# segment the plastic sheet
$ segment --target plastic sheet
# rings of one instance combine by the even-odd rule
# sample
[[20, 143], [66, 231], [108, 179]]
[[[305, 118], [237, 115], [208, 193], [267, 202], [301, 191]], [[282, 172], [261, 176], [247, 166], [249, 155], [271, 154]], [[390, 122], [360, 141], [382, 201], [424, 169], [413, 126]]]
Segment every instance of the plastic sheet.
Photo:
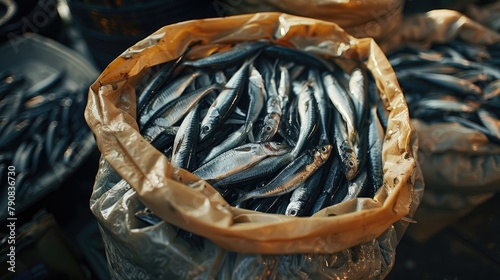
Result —
[[399, 27], [391, 37], [380, 43], [382, 49], [389, 51], [407, 45], [418, 46], [416, 47], [426, 48], [433, 43], [444, 43], [452, 41], [454, 39], [460, 39], [467, 42], [479, 44], [490, 45], [500, 42], [500, 34], [488, 28], [457, 11], [444, 9], [442, 10], [433, 10], [426, 13], [412, 15], [405, 18]]
[[379, 42], [393, 36], [394, 31], [396, 31], [401, 23], [403, 18], [402, 13], [404, 1], [400, 0], [362, 0], [358, 1], [342, 0], [314, 0], [310, 1], [302, 0], [266, 0], [262, 1], [248, 0], [217, 0], [212, 3], [219, 16], [243, 14], [262, 12], [282, 12], [290, 14], [334, 22], [344, 29], [346, 32], [355, 37], [370, 37]]
[[[411, 149], [411, 130], [407, 107], [388, 61], [372, 39], [354, 39], [334, 23], [276, 13], [263, 13], [218, 19], [197, 20], [166, 26], [127, 50], [107, 67], [90, 89], [85, 117], [94, 134], [103, 158], [91, 200], [91, 208], [100, 224], [112, 273], [115, 278], [126, 279], [136, 278], [151, 279], [174, 277], [195, 278], [205, 276], [216, 276], [221, 279], [273, 276], [277, 279], [284, 278], [288, 275], [315, 275], [319, 278], [347, 275], [361, 279], [381, 279], [388, 273], [393, 264], [395, 247], [407, 224], [399, 219], [406, 216], [411, 217], [419, 204], [423, 189], [423, 183], [415, 157], [416, 151]], [[384, 185], [373, 198], [358, 198], [323, 209], [312, 217], [303, 218], [261, 213], [232, 207], [208, 184], [185, 170], [172, 168], [166, 157], [151, 146], [139, 133], [135, 115], [135, 86], [148, 72], [148, 68], [175, 58], [194, 42], [202, 42], [189, 52], [193, 58], [205, 56], [209, 52], [234, 42], [267, 39], [275, 43], [328, 55], [346, 68], [350, 59], [363, 61], [374, 77], [387, 105], [391, 110], [383, 149], [384, 173]], [[211, 240], [202, 252], [194, 251], [176, 237], [170, 223]], [[145, 205], [165, 222], [142, 229], [132, 214]], [[115, 184], [123, 177], [128, 184]]]

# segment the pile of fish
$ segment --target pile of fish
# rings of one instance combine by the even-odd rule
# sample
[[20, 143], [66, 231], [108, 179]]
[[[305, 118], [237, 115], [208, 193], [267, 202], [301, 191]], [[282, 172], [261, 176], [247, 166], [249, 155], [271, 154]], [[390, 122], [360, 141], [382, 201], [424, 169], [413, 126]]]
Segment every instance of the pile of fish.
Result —
[[422, 50], [407, 48], [399, 50], [387, 56], [395, 71], [409, 107], [411, 118], [425, 121], [429, 123], [444, 122], [454, 122], [483, 133], [491, 143], [500, 144], [500, 44], [489, 46], [475, 45], [456, 40], [447, 44], [436, 44], [427, 50]]
[[[272, 44], [267, 41], [237, 43], [231, 48], [197, 60], [188, 60], [189, 50], [178, 58], [158, 67], [152, 75], [136, 88], [138, 94], [137, 119], [142, 135], [169, 158], [174, 166], [185, 169], [205, 180], [218, 190], [229, 203], [236, 206], [268, 213], [277, 213], [295, 216], [310, 216], [325, 207], [357, 197], [372, 197], [383, 184], [382, 148], [388, 113], [380, 101], [373, 79], [359, 61], [352, 73], [346, 73], [331, 60], [303, 51]], [[142, 211], [137, 217], [148, 221], [146, 211]]]
[[64, 71], [57, 71], [47, 76], [40, 81], [35, 82], [22, 73], [6, 72], [0, 73], [0, 172], [1, 182], [7, 182], [7, 169], [12, 165], [15, 169], [16, 198], [20, 201], [29, 192], [32, 187], [40, 187], [36, 182], [45, 174], [61, 168], [73, 168], [73, 161], [78, 154], [83, 140], [90, 132], [83, 118], [83, 114], [86, 103], [86, 87], [71, 90], [64, 86]]

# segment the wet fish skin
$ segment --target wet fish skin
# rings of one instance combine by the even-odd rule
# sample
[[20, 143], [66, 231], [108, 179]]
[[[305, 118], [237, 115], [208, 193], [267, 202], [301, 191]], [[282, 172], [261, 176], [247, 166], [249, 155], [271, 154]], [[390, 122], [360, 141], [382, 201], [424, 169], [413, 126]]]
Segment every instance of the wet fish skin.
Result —
[[478, 115], [480, 120], [485, 128], [489, 130], [490, 134], [494, 136], [499, 139], [500, 139], [500, 119], [489, 110], [484, 108], [479, 108], [477, 112]]
[[366, 187], [367, 189], [368, 185], [368, 178], [367, 171], [366, 169], [362, 169], [359, 173], [352, 181], [350, 180], [345, 181], [345, 186], [342, 187], [347, 190], [347, 192], [340, 202], [342, 202], [353, 199], [359, 196], [359, 194], [363, 192]]
[[354, 142], [357, 132], [356, 126], [358, 122], [357, 119], [356, 109], [352, 100], [350, 96], [347, 92], [331, 74], [327, 73], [323, 73], [323, 81], [325, 90], [330, 100], [335, 108], [339, 113], [342, 117], [347, 126], [348, 139], [351, 143]]
[[365, 120], [367, 119], [368, 107], [368, 86], [366, 70], [360, 67], [355, 68], [349, 78], [349, 92], [355, 108], [356, 112], [356, 119], [357, 121], [356, 126], [359, 131], [363, 128]]
[[145, 133], [149, 136], [148, 130], [153, 126], [169, 127], [173, 126], [183, 118], [189, 111], [192, 108], [204, 97], [211, 92], [221, 89], [219, 85], [211, 85], [210, 87], [204, 88], [197, 89], [197, 90], [184, 95], [160, 108], [150, 119], [145, 120], [145, 124], [141, 128], [142, 131], [146, 131]]
[[359, 170], [358, 165], [357, 157], [355, 153], [355, 149], [353, 144], [348, 137], [346, 125], [339, 112], [334, 110], [333, 114], [334, 124], [334, 140], [336, 151], [336, 155], [340, 158], [340, 163], [344, 172], [345, 176], [348, 180], [352, 180], [357, 174]]
[[182, 65], [198, 68], [202, 68], [223, 69], [230, 65], [235, 64], [240, 61], [246, 58], [259, 51], [264, 47], [269, 44], [269, 42], [263, 41], [254, 41], [250, 42], [242, 42], [237, 44], [229, 50], [212, 54], [204, 58], [199, 59], [190, 61], [185, 61]]
[[230, 79], [221, 91], [214, 102], [210, 106], [206, 115], [201, 122], [200, 141], [202, 141], [214, 132], [227, 118], [233, 110], [235, 105], [240, 98], [246, 82], [250, 65], [256, 57], [253, 57], [246, 60], [244, 64], [239, 69]]
[[285, 154], [266, 158], [254, 165], [253, 168], [250, 168], [223, 178], [218, 181], [213, 183], [213, 187], [221, 187], [226, 185], [230, 185], [259, 180], [262, 180], [275, 173], [283, 167], [288, 164], [293, 160], [291, 154], [285, 152]]
[[288, 152], [290, 148], [286, 145], [278, 142], [268, 142], [264, 143], [248, 143], [225, 152], [198, 168], [192, 173], [209, 182], [215, 182], [225, 177], [232, 175], [249, 168], [266, 158], [272, 156], [279, 156]]
[[469, 120], [465, 118], [454, 116], [444, 116], [443, 118], [446, 122], [457, 123], [458, 123], [464, 126], [478, 131], [482, 133], [487, 137], [490, 142], [500, 145], [500, 138], [497, 137], [490, 132], [490, 130], [485, 127], [484, 126], [477, 123]]
[[314, 98], [317, 103], [318, 114], [319, 118], [319, 126], [320, 134], [319, 145], [331, 144], [329, 133], [330, 129], [327, 127], [330, 123], [330, 110], [328, 110], [326, 95], [323, 85], [320, 73], [316, 70], [309, 70], [309, 80], [313, 89]]
[[264, 107], [265, 98], [267, 95], [266, 90], [263, 79], [261, 75], [258, 70], [252, 67], [249, 79], [248, 85], [249, 103], [247, 112], [247, 116], [245, 122], [245, 131], [249, 138], [250, 142], [255, 142], [255, 138], [253, 132], [254, 125], [258, 119]]
[[266, 114], [264, 117], [263, 123], [259, 130], [255, 139], [256, 142], [265, 142], [271, 140], [278, 131], [281, 121], [282, 109], [281, 104], [282, 100], [278, 93], [275, 78], [275, 67], [268, 63], [261, 63], [265, 80], [266, 91], [267, 95], [266, 106]]
[[324, 164], [330, 155], [332, 149], [332, 145], [324, 145], [307, 151], [291, 162], [275, 177], [265, 186], [256, 190], [248, 192], [242, 195], [243, 196], [233, 203], [238, 204], [251, 198], [266, 197], [270, 197], [279, 195], [290, 192], [294, 190], [315, 172], [318, 168]]
[[285, 211], [285, 215], [290, 216], [304, 216], [309, 213], [309, 212], [322, 190], [320, 183], [323, 174], [324, 168], [322, 166], [304, 182], [296, 189], [292, 193], [289, 202]]
[[28, 99], [40, 94], [54, 86], [61, 81], [65, 74], [65, 70], [60, 70], [52, 73], [48, 75], [48, 76], [34, 84], [29, 88], [24, 91], [23, 95], [25, 99]]
[[280, 98], [280, 106], [282, 111], [287, 107], [289, 99], [290, 91], [290, 83], [291, 85], [290, 75], [287, 68], [283, 65], [279, 65], [280, 78], [277, 90], [279, 98]]
[[331, 156], [329, 160], [330, 164], [325, 166], [329, 168], [325, 171], [327, 175], [323, 183], [322, 189], [311, 210], [309, 215], [313, 215], [328, 205], [329, 200], [330, 201], [331, 197], [335, 195], [345, 179], [341, 166], [339, 163], [338, 157]]
[[194, 164], [195, 153], [197, 148], [198, 137], [200, 128], [199, 122], [200, 116], [200, 106], [196, 105], [186, 116], [182, 122], [176, 135], [174, 139], [172, 152], [171, 163], [173, 166], [191, 171]]
[[267, 47], [263, 50], [262, 54], [270, 58], [281, 58], [279, 59], [295, 62], [295, 63], [304, 65], [308, 67], [313, 68], [320, 70], [325, 70], [331, 72], [335, 69], [331, 64], [327, 63], [321, 58], [315, 55], [305, 51], [298, 50], [276, 45], [272, 45]]
[[372, 107], [370, 111], [370, 121], [368, 131], [368, 171], [375, 188], [374, 192], [376, 193], [381, 186], [383, 185], [384, 181], [383, 165], [382, 156], [382, 149], [384, 138], [385, 132], [377, 116], [376, 107]]
[[196, 78], [203, 73], [200, 71], [195, 71], [195, 72], [187, 74], [175, 80], [167, 86], [159, 90], [155, 99], [151, 99], [150, 103], [144, 105], [144, 109], [140, 112], [139, 117], [139, 122], [140, 126], [145, 126], [150, 120], [158, 115], [158, 111], [160, 111], [171, 102], [176, 100], [184, 93], [187, 88]]
[[476, 85], [472, 83], [467, 80], [459, 78], [454, 76], [441, 74], [434, 74], [428, 73], [422, 74], [417, 72], [412, 75], [420, 79], [428, 81], [435, 84], [452, 90], [465, 95], [478, 95], [480, 96], [484, 94], [481, 89]]
[[298, 110], [300, 121], [300, 129], [298, 138], [295, 146], [291, 152], [293, 157], [297, 157], [301, 152], [306, 142], [313, 134], [316, 130], [317, 126], [317, 104], [313, 94], [308, 86], [304, 86], [303, 90], [298, 96]]
[[242, 145], [245, 140], [247, 136], [246, 127], [242, 126], [230, 134], [219, 144], [211, 148], [207, 155], [201, 160], [199, 164], [200, 166], [210, 161], [221, 154], [238, 146]]

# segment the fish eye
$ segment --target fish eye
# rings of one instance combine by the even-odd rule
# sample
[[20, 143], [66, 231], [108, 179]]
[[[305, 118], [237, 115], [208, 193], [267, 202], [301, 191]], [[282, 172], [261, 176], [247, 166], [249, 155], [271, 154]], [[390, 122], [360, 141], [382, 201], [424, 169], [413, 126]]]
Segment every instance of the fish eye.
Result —
[[351, 168], [355, 166], [354, 162], [353, 161], [349, 161], [348, 164], [350, 168], [351, 166]]
[[296, 209], [292, 209], [292, 211], [291, 209], [289, 213], [290, 215], [291, 216], [296, 216], [297, 214], [297, 210]]
[[210, 129], [210, 127], [206, 125], [205, 126], [204, 125], [202, 129], [204, 132], [208, 132]]
[[266, 126], [265, 129], [266, 131], [271, 132], [272, 130], [273, 129], [269, 126]]
[[326, 153], [328, 150], [326, 146], [322, 146], [324, 147], [321, 147], [321, 152]]

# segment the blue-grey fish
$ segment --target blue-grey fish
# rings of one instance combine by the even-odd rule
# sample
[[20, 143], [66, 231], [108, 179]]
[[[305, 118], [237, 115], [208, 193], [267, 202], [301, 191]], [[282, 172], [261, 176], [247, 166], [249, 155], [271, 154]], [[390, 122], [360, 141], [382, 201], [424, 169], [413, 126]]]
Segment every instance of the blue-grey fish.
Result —
[[357, 158], [353, 144], [350, 140], [348, 134], [345, 121], [343, 120], [338, 111], [334, 110], [333, 114], [334, 126], [334, 140], [336, 151], [336, 155], [340, 158], [340, 163], [344, 172], [345, 176], [348, 180], [352, 180], [357, 174], [359, 170], [358, 167]]
[[322, 190], [320, 183], [324, 169], [323, 166], [319, 169], [297, 188], [293, 191], [286, 209], [285, 211], [285, 215], [292, 216], [304, 216], [309, 213], [311, 208], [318, 197]]
[[356, 116], [356, 109], [351, 98], [347, 92], [331, 74], [327, 73], [323, 73], [323, 77], [324, 87], [329, 98], [335, 108], [339, 113], [346, 124], [347, 128], [348, 138], [351, 143], [354, 142], [357, 132], [356, 126], [357, 122]]
[[245, 130], [249, 138], [250, 142], [255, 142], [255, 138], [253, 132], [254, 125], [258, 119], [264, 106], [265, 98], [267, 95], [263, 79], [261, 75], [258, 70], [252, 67], [249, 79], [248, 87], [249, 101], [248, 109], [246, 118], [245, 123]]
[[293, 191], [327, 161], [330, 155], [332, 149], [332, 145], [324, 145], [312, 149], [305, 152], [287, 165], [286, 167], [264, 187], [245, 193], [237, 200], [233, 204], [237, 205], [244, 201], [252, 198], [271, 197], [287, 193]]
[[291, 153], [294, 158], [298, 156], [301, 152], [306, 142], [312, 135], [315, 131], [317, 127], [317, 104], [311, 91], [309, 86], [305, 85], [302, 91], [298, 96], [298, 110], [300, 121], [300, 130], [298, 138], [296, 144]]
[[235, 105], [240, 98], [245, 87], [246, 81], [248, 77], [249, 67], [255, 58], [255, 55], [254, 57], [247, 59], [243, 65], [239, 69], [230, 79], [209, 108], [207, 113], [201, 123], [200, 140], [202, 141], [214, 132], [228, 117], [234, 109]]
[[249, 168], [266, 158], [272, 156], [277, 156], [282, 155], [288, 152], [287, 146], [279, 142], [268, 142], [264, 143], [248, 143], [225, 152], [198, 168], [192, 173], [209, 182], [215, 182], [223, 178]]
[[200, 106], [196, 105], [186, 116], [182, 122], [176, 135], [173, 144], [172, 149], [171, 164], [176, 167], [185, 169], [191, 171], [194, 164], [195, 153], [196, 151], [200, 127], [199, 121], [200, 117]]
[[223, 69], [228, 67], [228, 65], [235, 64], [240, 61], [252, 55], [260, 50], [265, 46], [269, 44], [269, 42], [263, 41], [253, 41], [249, 42], [242, 42], [237, 44], [232, 48], [226, 51], [214, 53], [207, 57], [195, 60], [189, 61], [185, 61], [183, 65], [199, 68], [210, 68]]
[[195, 71], [195, 72], [187, 74], [175, 80], [167, 86], [159, 90], [156, 98], [151, 100], [150, 103], [146, 104], [143, 110], [139, 116], [139, 124], [143, 126], [162, 108], [166, 105], [179, 98], [183, 94], [186, 89], [196, 78], [203, 73], [200, 71]]

